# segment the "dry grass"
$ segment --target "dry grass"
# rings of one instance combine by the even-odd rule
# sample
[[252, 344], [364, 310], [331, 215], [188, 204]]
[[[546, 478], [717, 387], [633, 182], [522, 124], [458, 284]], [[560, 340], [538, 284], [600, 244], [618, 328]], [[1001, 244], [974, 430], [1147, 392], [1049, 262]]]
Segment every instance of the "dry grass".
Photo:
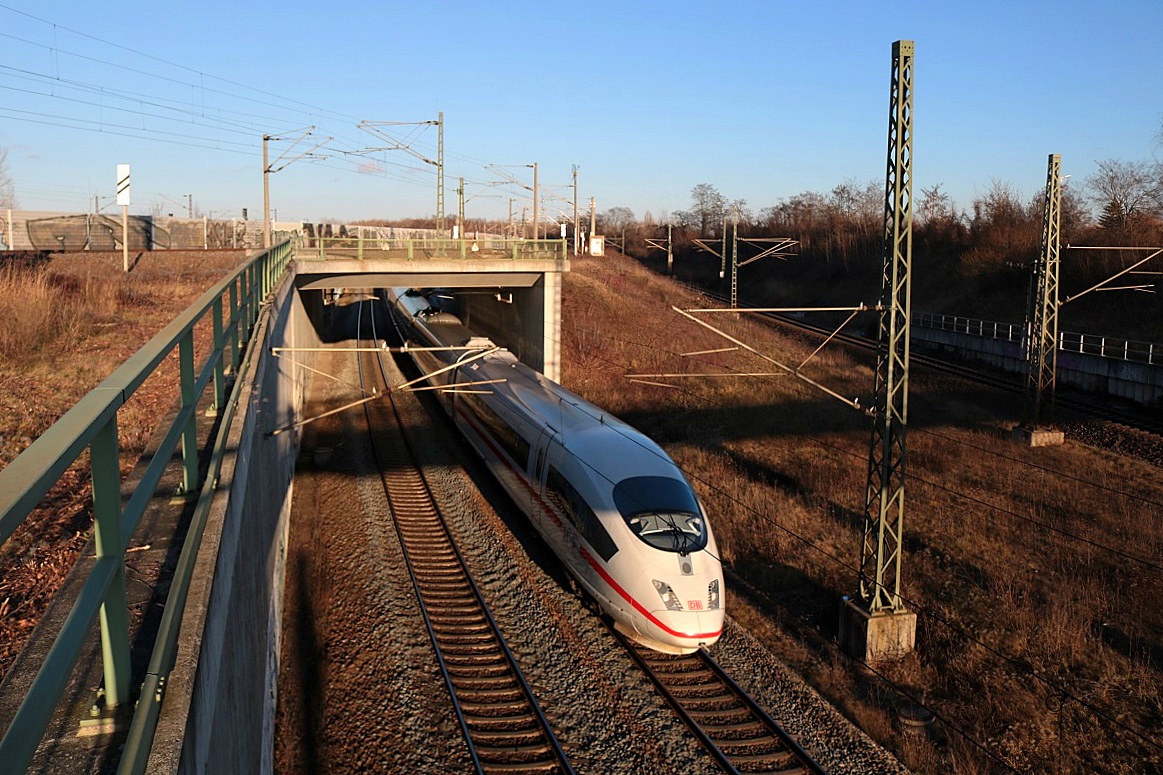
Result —
[[[689, 294], [619, 257], [576, 261], [564, 284], [564, 383], [658, 439], [689, 474], [709, 507], [723, 557], [759, 594], [751, 601], [736, 595], [730, 609], [868, 732], [896, 752], [907, 765], [923, 773], [1006, 771], [999, 759], [1022, 772], [1160, 772], [1163, 756], [1163, 611], [1163, 477], [1148, 463], [1072, 443], [1057, 449], [1028, 450], [1011, 443], [1006, 432], [1019, 420], [1020, 399], [915, 371], [911, 380], [908, 496], [904, 550], [904, 596], [920, 617], [916, 652], [895, 664], [878, 665], [882, 680], [840, 654], [835, 645], [840, 595], [855, 592], [870, 427], [867, 418], [792, 378], [685, 380], [670, 389], [628, 383], [625, 373], [772, 370], [771, 365], [739, 352], [683, 358], [680, 353], [722, 347], [728, 343], [671, 313], [670, 305], [693, 305]], [[806, 374], [847, 396], [865, 396], [872, 390], [871, 356], [830, 347], [806, 366]], [[723, 314], [714, 321], [784, 363], [796, 365], [818, 342]], [[908, 694], [922, 700], [946, 721], [920, 737], [902, 734], [894, 712]]]
[[[121, 253], [55, 254], [49, 262], [4, 264], [0, 269], [0, 469], [7, 465], [70, 408], [246, 255], [239, 251], [171, 251], [137, 256], [132, 273], [123, 273]], [[88, 539], [92, 527], [87, 460], [82, 457], [0, 549], [0, 677], [6, 672]], [[123, 473], [133, 465], [157, 424], [175, 401], [176, 356], [171, 356], [118, 413]], [[208, 324], [196, 330], [196, 358], [208, 351]]]

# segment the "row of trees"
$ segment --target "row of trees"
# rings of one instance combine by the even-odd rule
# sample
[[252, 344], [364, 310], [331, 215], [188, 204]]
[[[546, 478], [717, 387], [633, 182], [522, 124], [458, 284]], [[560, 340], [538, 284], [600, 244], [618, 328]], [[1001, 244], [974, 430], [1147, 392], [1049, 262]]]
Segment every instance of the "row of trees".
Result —
[[[737, 220], [741, 236], [785, 236], [800, 240], [800, 251], [822, 261], [844, 265], [881, 254], [884, 210], [884, 182], [846, 180], [827, 193], [802, 192], [754, 214], [744, 200], [731, 200], [710, 183], [700, 183], [691, 189], [691, 207], [656, 221], [648, 212], [641, 223], [627, 207], [614, 207], [599, 216], [599, 232], [615, 236], [626, 234], [626, 249], [633, 251], [647, 237], [658, 237], [660, 225], [673, 224], [680, 247], [693, 237], [719, 237], [726, 221], [729, 230]], [[1041, 241], [1043, 196], [1041, 192], [1026, 201], [1011, 185], [996, 180], [985, 193], [976, 197], [967, 209], [959, 209], [940, 184], [921, 189], [914, 202], [914, 233], [916, 247], [924, 251], [963, 256], [972, 264], [1024, 262], [1037, 252]], [[1081, 185], [1063, 186], [1061, 231], [1064, 243], [1104, 245], [1157, 245], [1163, 238], [1163, 163], [1106, 161]]]

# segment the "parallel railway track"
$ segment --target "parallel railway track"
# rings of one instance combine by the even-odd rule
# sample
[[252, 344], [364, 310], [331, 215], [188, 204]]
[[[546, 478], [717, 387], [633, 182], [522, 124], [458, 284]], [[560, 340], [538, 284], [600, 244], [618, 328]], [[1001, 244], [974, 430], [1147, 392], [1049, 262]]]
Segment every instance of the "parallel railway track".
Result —
[[[496, 628], [483, 604], [419, 472], [412, 462], [405, 435], [394, 432], [376, 440], [377, 454], [397, 527], [439, 659], [462, 716], [462, 724], [478, 755], [494, 757], [492, 768], [478, 764], [483, 772], [571, 772], [563, 754], [558, 764], [550, 756], [550, 743], [560, 753], [555, 741], [540, 738], [533, 714], [545, 722], [531, 697], [527, 701], [516, 685], [524, 680], [507, 674], [506, 666], [513, 661], [503, 643], [493, 643]], [[725, 772], [791, 775], [826, 772], [703, 650], [684, 656], [665, 654], [634, 644], [611, 627], [611, 631], [693, 734]], [[371, 406], [393, 414], [393, 427], [403, 424], [392, 402], [374, 402]], [[501, 758], [515, 751], [524, 757], [515, 761]]]
[[[1113, 405], [1112, 401], [1067, 394], [1058, 391], [1055, 401], [1057, 407], [1070, 410], [1080, 414], [1120, 424], [1156, 435], [1163, 436], [1163, 420], [1144, 413], [1125, 411]], [[939, 358], [910, 353], [910, 362], [927, 369], [1012, 393], [1024, 393], [1025, 381], [1018, 377], [998, 374], [991, 371], [958, 364]], [[832, 335], [832, 330], [784, 315], [773, 313], [756, 313], [762, 317], [793, 328], [825, 336]], [[876, 350], [876, 341], [858, 335], [841, 333], [833, 337], [835, 341], [866, 350]], [[691, 286], [686, 287], [718, 302], [729, 302], [728, 297]]]
[[641, 647], [611, 628], [614, 634], [680, 717], [727, 773], [761, 773], [784, 775], [824, 775], [825, 771], [703, 650], [685, 655], [666, 654]]
[[572, 768], [475, 584], [440, 512], [406, 438], [403, 419], [390, 395], [387, 400], [366, 404], [370, 431], [390, 507], [426, 626], [473, 761], [479, 773], [573, 774]]

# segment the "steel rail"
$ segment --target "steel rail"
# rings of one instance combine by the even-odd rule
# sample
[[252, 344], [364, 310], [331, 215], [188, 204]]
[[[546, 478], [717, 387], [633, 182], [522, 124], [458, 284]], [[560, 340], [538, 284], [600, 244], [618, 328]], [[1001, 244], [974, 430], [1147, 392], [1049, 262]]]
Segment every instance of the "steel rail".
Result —
[[740, 773], [767, 773], [782, 775], [826, 775], [826, 771], [744, 690], [703, 650], [684, 655], [667, 654], [651, 650], [633, 642], [610, 625], [610, 630], [656, 687], [664, 698], [726, 772], [736, 775]]
[[[1104, 419], [1155, 435], [1163, 435], [1163, 420], [1152, 419], [1151, 416], [1116, 409], [1100, 399], [1090, 400], [1082, 397], [1065, 395], [1060, 392], [1055, 396], [1055, 406], [1100, 419]], [[910, 357], [911, 362], [921, 367], [1013, 393], [1022, 393], [1025, 389], [1024, 381], [957, 364], [940, 358], [912, 353]], [[797, 329], [826, 336], [834, 333], [829, 329], [786, 316], [772, 313], [759, 313], [759, 317]], [[876, 341], [854, 334], [838, 333], [833, 340], [865, 350], [875, 350]], [[688, 285], [688, 289], [714, 299], [726, 301], [726, 296]]]
[[[365, 412], [394, 524], [424, 622], [471, 757], [477, 773], [555, 773], [573, 775], [573, 769], [474, 580], [417, 462], [402, 415], [391, 390], [384, 390], [389, 400], [365, 405]], [[375, 356], [384, 384], [388, 384], [383, 362]], [[361, 383], [366, 382], [360, 362]]]

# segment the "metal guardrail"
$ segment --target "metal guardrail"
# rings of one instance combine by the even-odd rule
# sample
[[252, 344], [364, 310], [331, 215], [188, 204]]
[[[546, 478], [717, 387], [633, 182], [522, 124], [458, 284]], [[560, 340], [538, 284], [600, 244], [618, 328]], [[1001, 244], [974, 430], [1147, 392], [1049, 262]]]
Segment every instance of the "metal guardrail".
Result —
[[[1163, 365], [1163, 344], [1151, 343], [1098, 335], [1067, 332], [1059, 332], [1058, 346], [1060, 351], [1095, 355], [1106, 358], [1155, 365]], [[1001, 323], [933, 313], [913, 313], [913, 324], [922, 327], [1020, 343], [1025, 340], [1025, 325]]]
[[[200, 398], [212, 384], [214, 407], [233, 413], [234, 405], [226, 391], [226, 368], [236, 374], [263, 301], [285, 271], [293, 253], [289, 241], [248, 260], [203, 295], [84, 398], [0, 472], [0, 544], [4, 543], [63, 475], [88, 449], [92, 481], [96, 560], [72, 608], [0, 743], [0, 760], [5, 768], [23, 772], [33, 757], [80, 656], [87, 635], [100, 612], [106, 706], [120, 706], [132, 701], [125, 565], [127, 542], [147, 508], [179, 442], [182, 450], [182, 493], [192, 495], [199, 486], [198, 443], [195, 412]], [[176, 347], [179, 355], [180, 408], [137, 486], [122, 508], [117, 414], [124, 404]], [[181, 606], [174, 603], [185, 595], [181, 565], [189, 553], [191, 563], [200, 534], [191, 527], [167, 601], [165, 618], [180, 616]], [[194, 328], [210, 315], [214, 346], [196, 373], [194, 361]], [[167, 675], [173, 660], [173, 645], [167, 651], [161, 634], [149, 670]], [[216, 477], [212, 469], [194, 515], [213, 494]], [[138, 704], [137, 715], [156, 708], [156, 701]], [[144, 691], [161, 692], [156, 680], [146, 683]], [[224, 310], [229, 308], [229, 323], [224, 325]], [[177, 625], [171, 621], [171, 635], [176, 636]], [[220, 460], [222, 450], [220, 443], [214, 449]]]
[[1021, 342], [1024, 338], [1024, 325], [1019, 325], [987, 321], [949, 315], [929, 313], [913, 313], [913, 324], [922, 327], [967, 334], [1013, 342]]
[[1061, 333], [1059, 339], [1059, 349], [1064, 352], [1075, 352], [1132, 362], [1146, 363], [1152, 365], [1163, 365], [1163, 344], [1135, 341], [1096, 335]]
[[474, 239], [430, 238], [398, 238], [366, 237], [360, 235], [344, 237], [318, 237], [303, 240], [306, 244], [299, 252], [298, 258], [309, 260], [325, 260], [329, 257], [366, 259], [375, 258], [403, 258], [409, 261], [432, 259], [452, 259], [563, 260], [568, 258], [568, 243], [566, 239], [527, 240], [492, 236], [483, 236]]

